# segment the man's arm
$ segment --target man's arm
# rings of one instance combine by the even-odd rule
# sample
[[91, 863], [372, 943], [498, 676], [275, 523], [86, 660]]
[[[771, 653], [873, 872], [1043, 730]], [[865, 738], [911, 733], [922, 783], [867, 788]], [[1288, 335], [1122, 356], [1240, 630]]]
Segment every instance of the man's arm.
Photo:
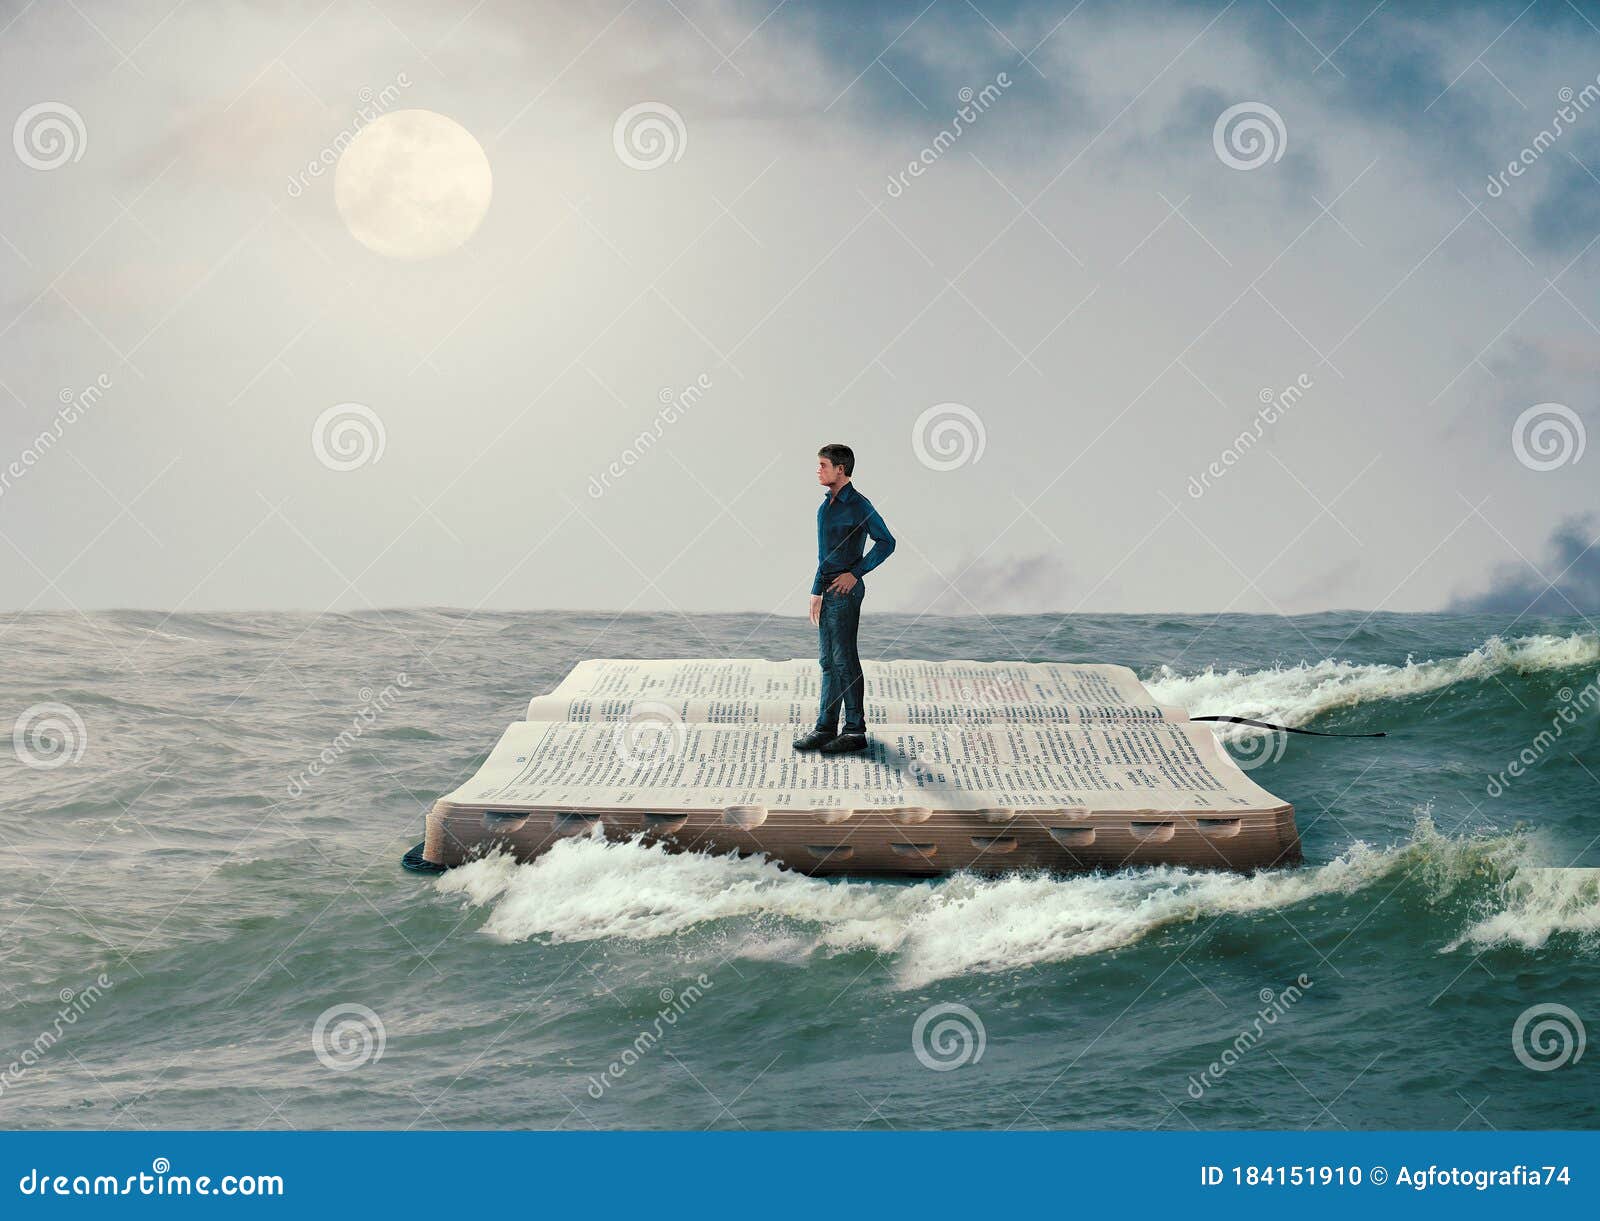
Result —
[[[817, 524], [818, 544], [818, 566], [815, 573], [811, 593], [812, 598], [820, 597], [824, 591], [824, 584], [822, 576], [822, 569], [825, 558], [825, 539], [822, 524], [822, 514], [823, 510], [819, 507]], [[815, 622], [816, 607], [812, 606], [813, 622]]]
[[879, 512], [874, 508], [869, 508], [865, 528], [873, 545], [849, 571], [859, 580], [884, 562], [895, 549], [897, 543]]

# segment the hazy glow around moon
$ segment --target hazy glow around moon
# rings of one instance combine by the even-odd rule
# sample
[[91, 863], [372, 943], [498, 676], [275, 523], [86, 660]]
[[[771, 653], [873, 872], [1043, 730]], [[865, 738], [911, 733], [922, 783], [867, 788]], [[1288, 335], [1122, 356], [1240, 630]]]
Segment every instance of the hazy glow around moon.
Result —
[[428, 110], [412, 109], [388, 113], [363, 128], [340, 155], [335, 175], [335, 197], [337, 208], [354, 238], [379, 254], [398, 259], [428, 259], [458, 248], [469, 239], [486, 214], [492, 195], [492, 172], [483, 148], [465, 128], [447, 117]]

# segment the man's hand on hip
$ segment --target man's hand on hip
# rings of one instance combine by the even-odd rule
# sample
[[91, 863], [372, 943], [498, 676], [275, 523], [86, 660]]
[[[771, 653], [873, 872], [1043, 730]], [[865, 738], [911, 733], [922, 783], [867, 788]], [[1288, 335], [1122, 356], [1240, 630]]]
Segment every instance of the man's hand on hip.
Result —
[[809, 618], [813, 626], [820, 626], [820, 616], [823, 599], [821, 595], [810, 595]]
[[849, 593], [859, 581], [852, 573], [845, 572], [838, 575], [828, 587], [829, 592]]

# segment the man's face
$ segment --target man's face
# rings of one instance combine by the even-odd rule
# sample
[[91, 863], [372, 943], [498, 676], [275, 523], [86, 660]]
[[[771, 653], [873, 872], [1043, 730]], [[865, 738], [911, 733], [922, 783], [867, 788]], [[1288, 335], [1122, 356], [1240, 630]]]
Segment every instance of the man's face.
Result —
[[826, 458], [819, 456], [818, 461], [817, 475], [819, 484], [830, 487], [845, 477], [844, 468], [836, 465]]

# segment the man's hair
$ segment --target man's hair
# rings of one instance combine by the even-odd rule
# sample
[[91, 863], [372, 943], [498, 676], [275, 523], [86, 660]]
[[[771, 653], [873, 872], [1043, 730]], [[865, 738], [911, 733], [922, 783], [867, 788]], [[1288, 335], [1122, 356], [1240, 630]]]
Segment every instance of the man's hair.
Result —
[[855, 457], [852, 449], [848, 446], [836, 443], [823, 445], [818, 452], [818, 456], [826, 459], [832, 464], [843, 468], [847, 476], [852, 476], [855, 463]]

